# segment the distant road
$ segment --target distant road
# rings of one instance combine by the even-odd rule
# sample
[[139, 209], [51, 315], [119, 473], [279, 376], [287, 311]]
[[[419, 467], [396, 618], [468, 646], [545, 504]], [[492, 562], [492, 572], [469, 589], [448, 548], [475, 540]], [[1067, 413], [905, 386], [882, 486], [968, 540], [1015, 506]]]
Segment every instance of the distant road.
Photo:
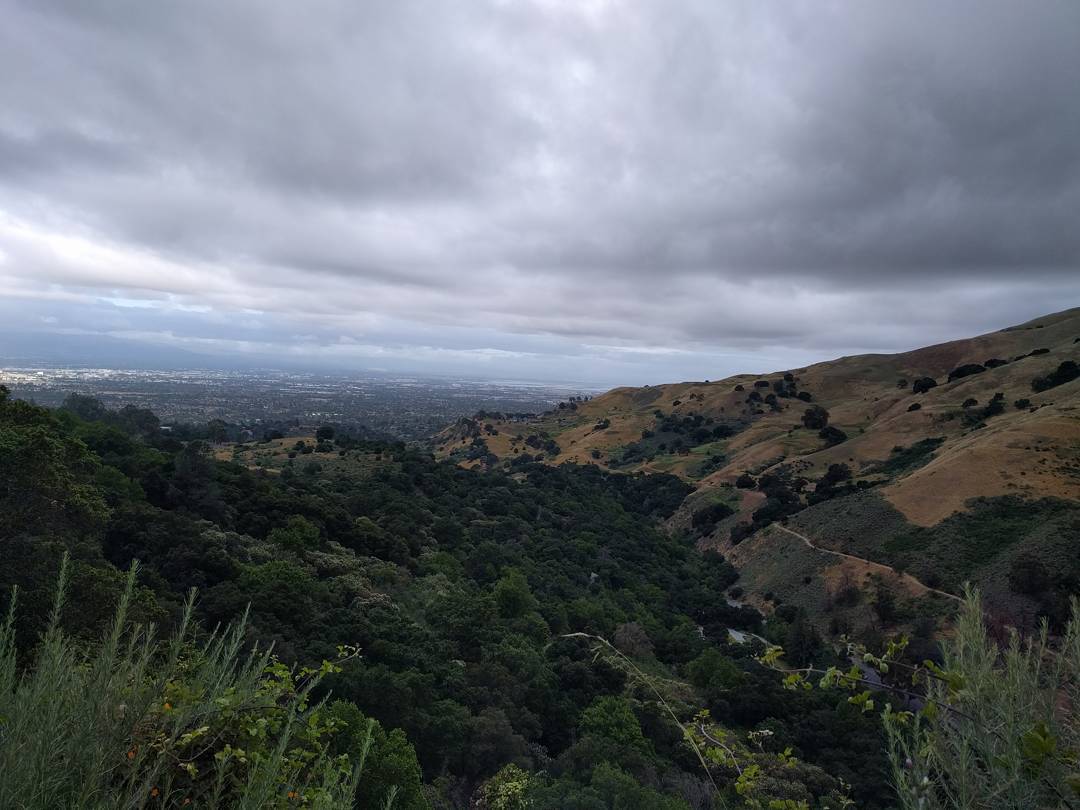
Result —
[[[846, 553], [818, 546], [809, 538], [804, 535], [778, 523], [773, 523], [772, 526], [799, 539], [810, 548], [828, 554], [849, 559], [879, 568], [891, 570], [887, 565], [871, 560]], [[953, 594], [929, 586], [907, 573], [900, 576], [926, 591], [937, 594], [957, 602], [963, 602], [961, 598]]]

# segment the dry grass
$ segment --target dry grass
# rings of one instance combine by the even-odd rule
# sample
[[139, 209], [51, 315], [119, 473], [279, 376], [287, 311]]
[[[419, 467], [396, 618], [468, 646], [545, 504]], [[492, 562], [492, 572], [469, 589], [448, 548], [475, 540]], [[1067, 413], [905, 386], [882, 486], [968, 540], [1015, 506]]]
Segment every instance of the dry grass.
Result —
[[[554, 437], [562, 451], [548, 463], [578, 462], [607, 466], [613, 455], [655, 426], [654, 410], [677, 415], [696, 413], [719, 419], [744, 418], [751, 424], [725, 443], [726, 465], [697, 483], [705, 491], [733, 481], [743, 471], [763, 472], [777, 463], [799, 463], [801, 473], [813, 479], [835, 463], [846, 463], [857, 472], [887, 458], [893, 448], [940, 436], [946, 439], [929, 464], [883, 488], [886, 498], [912, 522], [930, 526], [964, 507], [969, 498], [980, 495], [1056, 496], [1080, 501], [1080, 380], [1035, 396], [1030, 389], [1031, 378], [1047, 373], [1064, 359], [1080, 357], [1080, 309], [1073, 309], [1002, 331], [900, 354], [848, 357], [792, 371], [800, 387], [831, 412], [831, 423], [846, 431], [849, 440], [827, 449], [813, 430], [795, 429], [807, 404], [795, 399], [781, 399], [782, 412], [751, 415], [745, 400], [756, 379], [776, 380], [782, 373], [738, 376], [714, 382], [687, 382], [641, 388], [618, 388], [579, 405], [576, 411], [555, 411], [530, 424], [493, 422], [500, 435], [486, 438], [490, 450], [501, 459], [531, 450], [522, 442], [530, 433]], [[975, 431], [958, 416], [962, 402], [971, 396], [984, 406], [998, 391], [1005, 395], [1006, 411]], [[701, 456], [663, 456], [621, 470], [671, 473], [695, 481]], [[1049, 354], [1030, 357], [948, 384], [947, 373], [960, 364], [998, 358], [1009, 360], [1038, 348], [1049, 348]], [[940, 386], [923, 395], [912, 395], [909, 382], [920, 376], [936, 377]], [[451, 428], [436, 443], [440, 456], [464, 445]], [[1014, 408], [1012, 402], [1023, 397], [1043, 406], [1033, 413]], [[599, 432], [593, 428], [600, 419], [610, 419], [610, 427]], [[915, 401], [923, 407], [914, 413], [906, 409]], [[896, 387], [902, 378], [909, 387]]]

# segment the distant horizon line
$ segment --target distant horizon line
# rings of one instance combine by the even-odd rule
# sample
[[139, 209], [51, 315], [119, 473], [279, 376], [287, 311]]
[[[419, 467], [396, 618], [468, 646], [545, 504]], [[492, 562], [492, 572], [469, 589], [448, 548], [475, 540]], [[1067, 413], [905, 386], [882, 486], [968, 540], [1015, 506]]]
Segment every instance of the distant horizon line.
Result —
[[224, 375], [236, 375], [265, 373], [269, 372], [282, 375], [337, 379], [366, 375], [396, 379], [455, 381], [494, 384], [519, 385], [565, 389], [581, 389], [590, 393], [610, 390], [612, 386], [600, 386], [595, 383], [578, 380], [563, 380], [499, 376], [487, 377], [451, 372], [390, 370], [386, 369], [305, 369], [266, 365], [256, 365], [243, 368], [231, 368], [208, 366], [146, 366], [77, 362], [61, 363], [54, 361], [34, 361], [23, 358], [0, 358], [0, 372], [24, 372], [54, 370], [158, 373], [162, 374], [193, 373]]

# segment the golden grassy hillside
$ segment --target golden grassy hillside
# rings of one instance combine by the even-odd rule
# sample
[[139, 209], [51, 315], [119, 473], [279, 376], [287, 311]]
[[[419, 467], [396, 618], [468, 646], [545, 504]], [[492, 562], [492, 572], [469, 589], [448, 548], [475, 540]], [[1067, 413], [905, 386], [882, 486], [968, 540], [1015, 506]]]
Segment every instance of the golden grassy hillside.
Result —
[[[1064, 361], [1080, 361], [1080, 311], [1079, 307], [985, 335], [891, 355], [859, 355], [788, 370], [709, 381], [615, 389], [590, 400], [570, 403], [527, 422], [492, 417], [460, 421], [436, 437], [436, 453], [468, 465], [504, 463], [527, 453], [550, 463], [589, 463], [619, 471], [670, 472], [697, 485], [675, 525], [689, 526], [689, 513], [705, 504], [722, 500], [742, 508], [707, 540], [735, 551], [725, 536], [732, 523], [749, 515], [765, 498], [761, 493], [732, 489], [740, 475], [781, 471], [808, 480], [804, 494], [835, 463], [849, 466], [855, 483], [873, 485], [873, 497], [907, 527], [952, 526], [948, 521], [972, 508], [973, 499], [1014, 495], [1027, 501], [1051, 497], [1080, 504], [1080, 378], [1037, 393], [1031, 381], [1052, 374]], [[828, 412], [828, 425], [847, 436], [834, 445], [802, 423], [805, 410], [820, 406]], [[752, 548], [778, 546], [773, 533], [761, 533], [736, 556], [741, 568], [754, 569]], [[971, 363], [985, 370], [949, 381], [950, 372]], [[937, 386], [916, 394], [912, 383], [921, 378], [932, 378]], [[874, 549], [863, 556], [887, 562], [891, 554]], [[817, 538], [822, 547], [845, 548], [830, 536]], [[813, 527], [813, 506], [805, 512], [805, 526]], [[921, 447], [927, 449], [907, 464], [908, 455]]]
[[[1080, 309], [1073, 309], [998, 332], [897, 354], [851, 356], [798, 369], [705, 382], [686, 382], [636, 388], [620, 388], [525, 423], [493, 418], [479, 420], [482, 437], [493, 455], [504, 460], [525, 453], [542, 452], [525, 444], [529, 436], [554, 440], [560, 452], [545, 454], [548, 463], [591, 463], [626, 471], [669, 472], [697, 483], [702, 490], [731, 484], [743, 471], [758, 474], [781, 464], [794, 464], [811, 480], [834, 463], [845, 462], [859, 473], [888, 458], [892, 449], [932, 437], [945, 438], [930, 463], [881, 490], [889, 501], [915, 523], [930, 526], [963, 507], [968, 498], [981, 495], [1053, 495], [1080, 500], [1080, 379], [1038, 394], [1032, 391], [1031, 379], [1051, 373], [1063, 360], [1080, 359]], [[641, 440], [642, 432], [657, 428], [656, 411], [679, 417], [697, 415], [736, 426], [735, 436], [696, 444], [689, 440], [681, 451], [658, 450], [624, 465], [619, 462], [623, 449]], [[792, 375], [798, 390], [812, 395], [811, 404], [794, 398], [778, 398], [779, 411], [745, 402], [751, 390], [765, 395], [773, 390], [753, 387], [755, 380], [780, 381], [785, 373]], [[827, 409], [830, 423], [849, 437], [833, 448], [801, 424], [801, 415], [812, 404]], [[471, 446], [476, 426], [459, 423], [437, 436], [436, 453], [446, 456]], [[986, 406], [998, 392], [1004, 395], [1005, 412], [983, 420], [986, 426], [975, 429], [962, 416]], [[947, 383], [951, 369], [992, 359], [1007, 360], [1004, 365]], [[934, 378], [939, 385], [922, 394], [912, 393], [911, 383], [922, 376]], [[723, 457], [713, 470], [703, 463], [713, 456]], [[1017, 409], [1015, 401], [1029, 398], [1031, 405]], [[961, 405], [972, 398], [979, 404], [965, 410]], [[1013, 360], [1044, 348], [1049, 352]], [[497, 435], [482, 434], [487, 424]]]

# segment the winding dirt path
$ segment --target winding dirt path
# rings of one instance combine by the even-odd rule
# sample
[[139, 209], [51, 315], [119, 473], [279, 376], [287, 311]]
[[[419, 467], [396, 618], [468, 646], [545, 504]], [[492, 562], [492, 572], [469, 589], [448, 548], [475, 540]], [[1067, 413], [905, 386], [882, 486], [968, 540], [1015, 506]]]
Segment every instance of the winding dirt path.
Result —
[[[780, 530], [799, 539], [809, 548], [831, 555], [852, 560], [886, 572], [894, 572], [889, 566], [858, 556], [818, 546], [809, 538], [804, 535], [778, 523], [772, 523], [772, 527]], [[909, 574], [901, 574], [903, 580], [914, 586], [918, 590], [936, 594], [960, 603], [962, 599], [956, 595], [928, 586]]]

